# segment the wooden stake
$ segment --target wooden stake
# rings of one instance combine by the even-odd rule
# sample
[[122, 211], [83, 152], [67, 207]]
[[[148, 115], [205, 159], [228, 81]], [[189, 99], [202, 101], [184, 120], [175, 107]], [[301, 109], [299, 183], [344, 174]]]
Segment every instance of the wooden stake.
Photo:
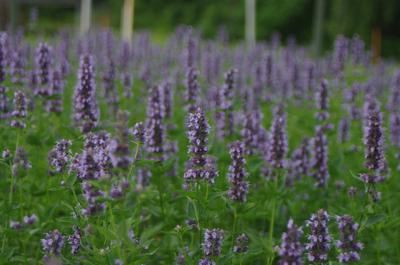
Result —
[[256, 10], [255, 12], [256, 5], [255, 0], [245, 0], [245, 8], [246, 12], [245, 17], [245, 32], [246, 40], [248, 47], [253, 47], [255, 44], [256, 36], [255, 32], [255, 28]]
[[80, 32], [82, 36], [87, 34], [90, 28], [91, 18], [91, 12], [92, 4], [92, 0], [81, 0], [80, 20]]
[[134, 0], [124, 0], [124, 4], [122, 10], [122, 19], [121, 23], [122, 27], [121, 31], [123, 40], [130, 43], [132, 38], [133, 29], [134, 15]]

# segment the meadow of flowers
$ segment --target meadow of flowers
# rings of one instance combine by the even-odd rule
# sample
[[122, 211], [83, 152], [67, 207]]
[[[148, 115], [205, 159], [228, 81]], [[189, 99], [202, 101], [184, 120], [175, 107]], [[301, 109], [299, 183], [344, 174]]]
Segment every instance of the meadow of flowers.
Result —
[[202, 264], [279, 264], [283, 265], [356, 263], [361, 264], [400, 264], [400, 185], [398, 179], [400, 151], [400, 73], [395, 62], [382, 60], [373, 64], [361, 38], [338, 36], [331, 51], [318, 58], [312, 57], [308, 48], [297, 45], [293, 39], [283, 44], [277, 34], [268, 42], [259, 42], [254, 47], [230, 43], [224, 31], [216, 39], [203, 39], [199, 31], [181, 26], [164, 43], [156, 43], [148, 32], [137, 33], [131, 43], [120, 40], [110, 29], [95, 29], [82, 38], [65, 29], [52, 38], [25, 38], [23, 31], [0, 33], [0, 124], [1, 128], [0, 201], [0, 264]]

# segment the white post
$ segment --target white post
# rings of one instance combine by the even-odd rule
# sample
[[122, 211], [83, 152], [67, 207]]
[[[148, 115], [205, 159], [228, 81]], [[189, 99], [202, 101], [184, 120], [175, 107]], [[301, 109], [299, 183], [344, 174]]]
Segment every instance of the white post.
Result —
[[255, 0], [245, 0], [245, 11], [246, 9], [245, 18], [245, 32], [246, 40], [248, 47], [250, 47], [254, 46], [256, 40], [255, 29], [255, 24], [256, 14], [255, 10], [256, 6]]
[[121, 31], [123, 40], [130, 43], [132, 38], [133, 27], [134, 9], [134, 0], [124, 0], [124, 4], [122, 10], [122, 22], [121, 20], [122, 27]]
[[81, 0], [80, 20], [80, 32], [82, 36], [88, 33], [88, 32], [90, 28], [91, 16], [91, 10], [92, 0]]

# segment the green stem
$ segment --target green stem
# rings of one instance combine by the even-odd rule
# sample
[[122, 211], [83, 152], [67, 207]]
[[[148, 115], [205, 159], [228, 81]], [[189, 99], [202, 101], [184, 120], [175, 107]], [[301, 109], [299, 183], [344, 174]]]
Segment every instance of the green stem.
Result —
[[[13, 196], [14, 184], [15, 178], [13, 170], [13, 163], [12, 161], [10, 166], [11, 172], [10, 189], [9, 200], [10, 206], [12, 206], [13, 200]], [[16, 143], [14, 155], [14, 159], [16, 155], [17, 154], [17, 150], [19, 146], [19, 142], [20, 134], [19, 129], [17, 132]]]
[[[232, 231], [231, 249], [232, 250], [234, 249], [235, 237], [236, 230], [237, 218], [237, 213], [235, 205], [233, 205], [233, 211], [234, 217]], [[232, 255], [231, 265], [232, 263], [233, 265], [234, 257], [236, 255]]]
[[[271, 245], [271, 252], [272, 254], [274, 252], [273, 247], [274, 247], [273, 243], [274, 237], [273, 239], [274, 229], [276, 210], [276, 194], [273, 196], [272, 203], [272, 208], [270, 220], [269, 233], [269, 241]], [[276, 174], [274, 181], [274, 192], [275, 194], [278, 188], [278, 186], [279, 176], [277, 175]], [[269, 260], [268, 264], [272, 264], [274, 259], [274, 255], [273, 254], [271, 255], [273, 256], [268, 259]]]

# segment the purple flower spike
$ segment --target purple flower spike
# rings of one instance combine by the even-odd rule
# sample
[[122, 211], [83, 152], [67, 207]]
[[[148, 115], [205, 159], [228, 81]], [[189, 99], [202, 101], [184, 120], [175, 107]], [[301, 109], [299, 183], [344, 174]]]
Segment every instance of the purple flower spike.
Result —
[[224, 74], [224, 84], [218, 92], [216, 103], [217, 103], [216, 122], [217, 136], [221, 139], [227, 136], [231, 136], [233, 133], [233, 93], [236, 69], [232, 69]]
[[34, 214], [30, 215], [32, 216], [24, 216], [24, 218], [23, 219], [25, 224], [27, 225], [31, 225], [35, 224], [38, 220], [38, 217]]
[[245, 234], [244, 233], [235, 238], [235, 243], [236, 243], [233, 250], [236, 253], [244, 253], [248, 251], [249, 237]]
[[346, 117], [345, 117], [340, 120], [338, 128], [337, 139], [339, 143], [344, 143], [349, 141], [350, 137], [350, 120]]
[[190, 113], [191, 112], [195, 111], [197, 105], [198, 105], [199, 101], [198, 97], [200, 88], [197, 79], [198, 73], [196, 69], [191, 67], [187, 70], [186, 75], [186, 103], [187, 109]]
[[78, 74], [78, 83], [75, 89], [74, 96], [74, 120], [79, 126], [82, 132], [87, 133], [93, 129], [97, 124], [99, 116], [99, 110], [97, 106], [95, 94], [96, 89], [95, 86], [95, 76], [93, 64], [93, 60], [92, 56], [88, 55], [82, 55], [80, 61], [80, 66]]
[[163, 118], [167, 119], [170, 119], [172, 115], [173, 100], [173, 96], [172, 83], [168, 80], [164, 82], [161, 87], [162, 91], [164, 111], [165, 117]]
[[3, 81], [4, 82], [6, 78], [6, 43], [7, 37], [6, 33], [2, 33], [4, 32], [0, 33], [0, 87]]
[[340, 240], [336, 241], [336, 246], [339, 248], [340, 252], [338, 259], [340, 263], [349, 263], [359, 261], [360, 259], [359, 251], [363, 249], [363, 244], [357, 241], [357, 233], [359, 226], [358, 224], [354, 222], [352, 217], [347, 215], [342, 216], [338, 216], [337, 221], [340, 233]]
[[50, 81], [50, 70], [52, 62], [52, 54], [51, 56], [52, 51], [50, 47], [45, 43], [40, 43], [37, 48], [36, 51], [36, 58], [35, 58], [37, 73], [38, 71], [40, 90], [40, 94], [47, 93], [48, 89], [48, 85]]
[[54, 70], [52, 73], [51, 80], [48, 93], [50, 94], [46, 95], [51, 97], [46, 100], [46, 105], [45, 107], [48, 112], [61, 113], [63, 109], [63, 99], [62, 99], [64, 88], [64, 83], [61, 72], [58, 70]]
[[205, 257], [216, 257], [220, 256], [221, 252], [221, 246], [224, 235], [223, 230], [219, 229], [206, 229], [204, 233], [204, 240], [202, 244], [203, 253]]
[[218, 174], [218, 173], [212, 164], [207, 160], [208, 146], [208, 137], [210, 128], [204, 113], [202, 109], [198, 107], [195, 112], [189, 113], [189, 117], [187, 127], [188, 131], [187, 132], [190, 144], [188, 151], [191, 157], [184, 175], [185, 182], [189, 182], [197, 180], [205, 180], [213, 184], [215, 178]]
[[282, 234], [282, 241], [280, 245], [276, 248], [278, 253], [279, 258], [278, 265], [285, 265], [289, 264], [294, 265], [302, 265], [303, 263], [302, 258], [302, 254], [304, 249], [300, 242], [301, 237], [303, 233], [301, 229], [296, 225], [294, 223], [292, 219], [289, 219], [287, 226], [287, 231]]
[[52, 255], [57, 256], [61, 255], [61, 251], [64, 245], [64, 237], [58, 230], [54, 230], [45, 234], [45, 238], [41, 240], [42, 246], [44, 252], [46, 257]]
[[80, 249], [81, 245], [81, 231], [79, 227], [78, 226], [74, 226], [73, 229], [73, 234], [68, 237], [68, 241], [71, 247], [71, 254], [73, 255], [77, 255]]
[[298, 180], [303, 176], [304, 176], [308, 175], [310, 163], [310, 151], [309, 144], [310, 140], [308, 138], [304, 138], [301, 143], [300, 147], [293, 152], [291, 163], [291, 166], [293, 177]]
[[198, 263], [198, 265], [216, 265], [216, 262], [213, 261], [207, 258], [203, 258], [205, 259], [201, 259]]
[[271, 128], [269, 142], [268, 162], [270, 163], [272, 167], [277, 168], [282, 168], [284, 167], [288, 146], [287, 140], [286, 123], [286, 116], [282, 105], [278, 105], [274, 112], [274, 119]]
[[145, 146], [148, 153], [151, 159], [159, 161], [163, 161], [164, 157], [165, 128], [163, 120], [164, 116], [164, 112], [161, 94], [162, 96], [161, 90], [159, 86], [155, 86], [151, 88], [149, 93], [147, 111], [146, 129], [145, 132]]
[[321, 121], [328, 119], [329, 115], [328, 109], [329, 107], [328, 85], [328, 81], [324, 79], [324, 80], [321, 81], [321, 84], [319, 89], [316, 94], [316, 103], [318, 112], [316, 114], [316, 118]]
[[384, 138], [382, 124], [382, 115], [379, 104], [374, 98], [370, 97], [369, 96], [364, 106], [364, 111], [365, 115], [364, 120], [364, 133], [365, 155], [366, 162], [365, 165], [369, 170], [376, 170], [381, 171], [385, 169], [385, 159], [383, 147], [383, 142]]
[[105, 204], [100, 202], [99, 201], [100, 198], [104, 197], [104, 192], [98, 189], [98, 188], [87, 182], [83, 182], [82, 184], [82, 188], [84, 193], [84, 197], [88, 204], [86, 208], [82, 210], [83, 215], [88, 216], [94, 215], [101, 212], [105, 209]]
[[243, 123], [243, 127], [241, 131], [241, 135], [243, 139], [243, 142], [245, 146], [245, 151], [247, 155], [253, 154], [260, 146], [260, 142], [259, 140], [262, 129], [261, 125], [262, 115], [261, 111], [257, 108], [253, 110], [248, 110], [245, 114]]
[[318, 187], [322, 187], [326, 186], [326, 184], [329, 178], [328, 163], [328, 143], [327, 138], [323, 131], [323, 128], [319, 126], [316, 129], [316, 134], [312, 140], [312, 157], [311, 159], [312, 175], [315, 179], [316, 183], [314, 184]]
[[328, 254], [331, 247], [331, 237], [329, 233], [328, 226], [329, 216], [327, 212], [321, 209], [317, 213], [312, 215], [310, 219], [306, 222], [306, 226], [310, 228], [311, 232], [307, 237], [308, 238], [308, 242], [306, 246], [308, 260], [314, 264], [318, 264], [323, 263], [328, 261]]
[[145, 128], [143, 122], [137, 122], [132, 129], [132, 134], [135, 140], [136, 141], [142, 143], [146, 142], [145, 141]]
[[70, 160], [70, 151], [69, 149], [72, 143], [71, 141], [62, 139], [56, 143], [56, 146], [49, 152], [48, 156], [48, 160], [50, 165], [55, 168], [56, 172], [60, 173], [65, 171], [68, 163]]
[[11, 54], [10, 71], [11, 81], [15, 84], [24, 84], [25, 78], [25, 71], [26, 61], [23, 54], [22, 50], [20, 48], [16, 48], [16, 50]]
[[114, 114], [117, 112], [118, 108], [118, 93], [117, 89], [115, 85], [115, 76], [116, 68], [114, 63], [113, 60], [109, 59], [107, 61], [106, 69], [102, 76], [103, 85], [104, 91], [104, 97], [108, 105], [111, 109]]
[[23, 226], [20, 222], [12, 220], [11, 220], [9, 225], [11, 229], [18, 230], [22, 228]]
[[229, 197], [234, 201], [239, 202], [246, 202], [246, 196], [248, 192], [248, 183], [244, 181], [247, 174], [245, 167], [246, 162], [244, 156], [244, 145], [241, 141], [236, 141], [230, 145], [230, 153], [232, 161], [229, 167], [228, 172], [228, 176], [230, 184], [230, 188], [228, 192]]
[[117, 135], [115, 139], [111, 140], [109, 146], [110, 156], [113, 167], [118, 168], [128, 168], [132, 161], [131, 152], [129, 146], [129, 142], [128, 135], [129, 137], [129, 132], [127, 128], [128, 116], [128, 112], [119, 111], [117, 115], [117, 120], [116, 131]]
[[390, 128], [391, 144], [397, 148], [400, 148], [400, 114], [396, 113], [392, 113], [390, 116]]
[[14, 109], [11, 114], [12, 118], [14, 119], [10, 122], [10, 126], [17, 128], [22, 128], [22, 129], [26, 127], [25, 119], [27, 115], [27, 101], [26, 97], [24, 93], [20, 91], [16, 91], [14, 94], [14, 99], [13, 101]]

